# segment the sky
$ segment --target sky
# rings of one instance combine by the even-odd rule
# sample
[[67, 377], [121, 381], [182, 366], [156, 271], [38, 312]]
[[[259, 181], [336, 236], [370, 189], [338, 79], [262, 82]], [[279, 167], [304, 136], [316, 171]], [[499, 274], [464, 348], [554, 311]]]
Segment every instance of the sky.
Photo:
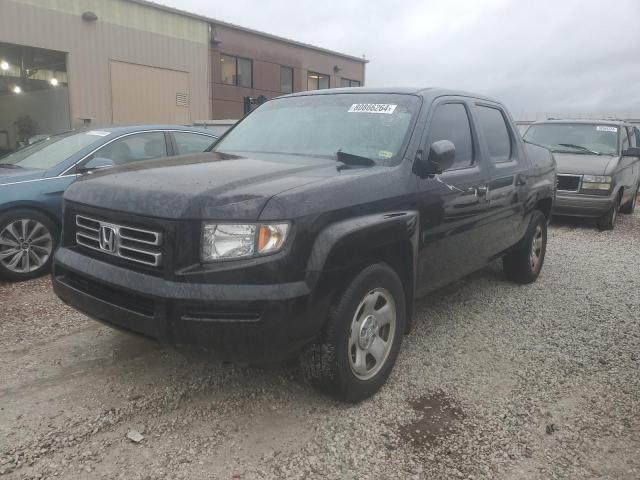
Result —
[[434, 86], [459, 89], [491, 96], [504, 102], [515, 117], [523, 118], [548, 113], [577, 113], [640, 114], [640, 0], [620, 0], [606, 2], [601, 0], [406, 0], [400, 1], [378, 0], [240, 0], [226, 1], [194, 0], [157, 0], [161, 3], [217, 19], [356, 56], [365, 55], [370, 62], [366, 68], [366, 86]]

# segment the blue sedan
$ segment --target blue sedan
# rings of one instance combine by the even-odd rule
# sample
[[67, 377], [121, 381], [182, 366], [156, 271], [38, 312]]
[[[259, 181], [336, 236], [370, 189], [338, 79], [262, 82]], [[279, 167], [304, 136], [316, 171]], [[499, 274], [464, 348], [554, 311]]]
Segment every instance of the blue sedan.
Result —
[[62, 211], [62, 196], [66, 188], [80, 176], [96, 170], [148, 159], [202, 152], [212, 145], [217, 137], [205, 130], [179, 126], [143, 126], [114, 127], [95, 130], [74, 131], [52, 136], [0, 159], [0, 280], [23, 280], [35, 277], [48, 271], [52, 254], [59, 239]]

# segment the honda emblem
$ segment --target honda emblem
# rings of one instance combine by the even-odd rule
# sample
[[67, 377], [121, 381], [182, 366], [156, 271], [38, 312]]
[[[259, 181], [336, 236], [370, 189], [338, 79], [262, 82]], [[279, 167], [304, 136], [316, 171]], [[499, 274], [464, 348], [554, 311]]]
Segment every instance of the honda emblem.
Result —
[[106, 225], [101, 225], [100, 230], [100, 235], [99, 239], [100, 249], [104, 251], [112, 254], [116, 252], [117, 244], [116, 246], [118, 233], [116, 228], [112, 226]]

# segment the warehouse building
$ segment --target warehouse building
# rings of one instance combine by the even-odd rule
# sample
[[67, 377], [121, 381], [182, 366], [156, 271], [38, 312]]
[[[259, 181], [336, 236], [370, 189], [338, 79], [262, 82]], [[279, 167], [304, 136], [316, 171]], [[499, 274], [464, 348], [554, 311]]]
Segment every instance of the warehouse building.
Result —
[[272, 97], [291, 92], [342, 86], [364, 85], [366, 60], [141, 0], [1, 0], [0, 5], [0, 150], [15, 149], [19, 142], [31, 137], [85, 126], [96, 127], [114, 124], [141, 123], [170, 123], [187, 124], [208, 119], [240, 118], [244, 114], [246, 98]]

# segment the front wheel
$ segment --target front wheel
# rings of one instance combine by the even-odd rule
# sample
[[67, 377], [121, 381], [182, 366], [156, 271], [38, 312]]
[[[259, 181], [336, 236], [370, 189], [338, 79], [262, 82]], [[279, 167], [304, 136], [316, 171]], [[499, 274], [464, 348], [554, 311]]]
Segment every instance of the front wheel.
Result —
[[636, 206], [638, 193], [640, 189], [640, 184], [635, 190], [634, 194], [629, 202], [620, 208], [620, 212], [624, 214], [633, 214]]
[[318, 389], [340, 400], [357, 403], [373, 395], [382, 387], [391, 372], [399, 352], [404, 331], [406, 310], [404, 291], [401, 280], [393, 269], [385, 264], [374, 264], [364, 269], [353, 279], [344, 292], [331, 308], [326, 326], [319, 339], [307, 347], [301, 358], [302, 367], [308, 380]]
[[0, 279], [15, 281], [27, 280], [44, 274], [49, 270], [54, 249], [57, 242], [57, 227], [48, 217], [36, 211], [21, 209], [0, 215]]
[[620, 208], [621, 198], [619, 194], [614, 204], [606, 214], [596, 220], [596, 225], [599, 230], [610, 230], [614, 229], [617, 219]]
[[505, 274], [509, 279], [518, 283], [525, 284], [534, 282], [539, 276], [545, 258], [547, 241], [547, 220], [545, 215], [536, 209], [533, 213], [528, 229], [524, 237], [514, 249], [503, 257], [503, 267]]

